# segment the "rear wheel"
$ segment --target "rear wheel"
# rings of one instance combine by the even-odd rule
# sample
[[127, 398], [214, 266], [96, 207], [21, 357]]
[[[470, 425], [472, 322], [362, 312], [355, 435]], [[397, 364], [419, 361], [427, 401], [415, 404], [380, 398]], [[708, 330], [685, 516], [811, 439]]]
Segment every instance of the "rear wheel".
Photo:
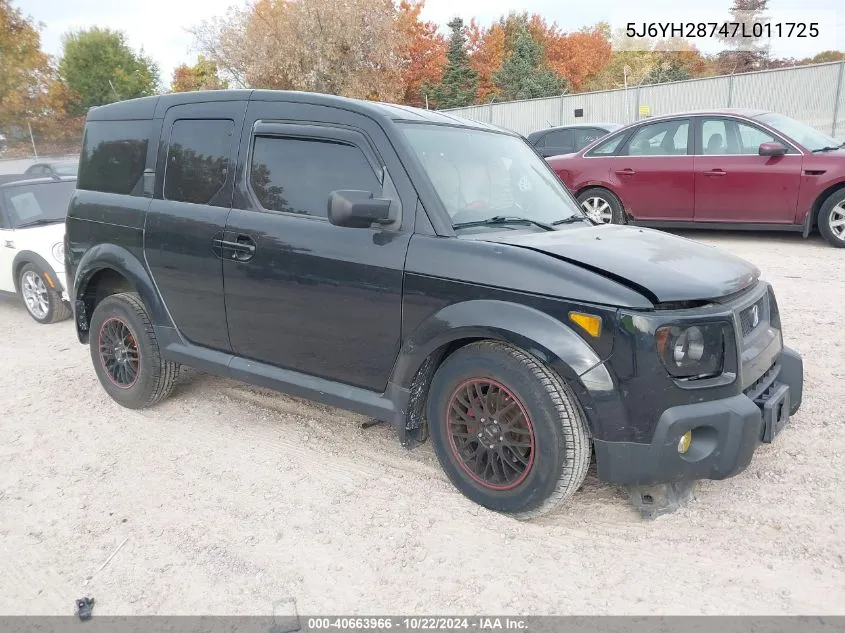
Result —
[[626, 217], [621, 202], [613, 193], [606, 189], [600, 188], [589, 188], [578, 195], [577, 199], [586, 215], [595, 222], [601, 224], [605, 223], [622, 224], [626, 224]]
[[44, 324], [52, 323], [67, 319], [71, 316], [70, 307], [62, 300], [60, 292], [50, 286], [45, 275], [39, 268], [32, 264], [25, 264], [21, 270], [18, 280], [18, 286], [21, 299], [30, 316], [39, 323]]
[[845, 248], [845, 188], [840, 190], [830, 195], [821, 207], [818, 217], [818, 224], [819, 230], [822, 235], [831, 245], [841, 248]]
[[450, 481], [468, 498], [490, 509], [528, 518], [549, 512], [569, 498], [582, 485], [590, 460], [590, 443], [584, 420], [575, 397], [554, 372], [520, 349], [497, 342], [486, 341], [468, 345], [453, 354], [438, 368], [429, 391], [427, 414], [432, 441], [439, 460]]
[[104, 389], [120, 405], [133, 409], [149, 407], [163, 399], [170, 393], [178, 373], [179, 365], [162, 359], [153, 327], [140, 297], [135, 293], [121, 293], [106, 297], [97, 306], [92, 316], [91, 323], [90, 351], [95, 370]]

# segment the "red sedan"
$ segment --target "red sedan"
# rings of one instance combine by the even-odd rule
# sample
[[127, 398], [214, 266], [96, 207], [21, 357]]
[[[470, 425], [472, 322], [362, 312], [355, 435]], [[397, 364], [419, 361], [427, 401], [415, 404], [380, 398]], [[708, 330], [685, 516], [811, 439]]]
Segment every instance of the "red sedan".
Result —
[[663, 228], [701, 228], [768, 229], [803, 231], [805, 238], [815, 227], [832, 246], [845, 247], [845, 145], [794, 119], [768, 111], [729, 109], [657, 117], [634, 123], [596, 141], [576, 153], [549, 157], [548, 161], [591, 218], [602, 223], [631, 223]]

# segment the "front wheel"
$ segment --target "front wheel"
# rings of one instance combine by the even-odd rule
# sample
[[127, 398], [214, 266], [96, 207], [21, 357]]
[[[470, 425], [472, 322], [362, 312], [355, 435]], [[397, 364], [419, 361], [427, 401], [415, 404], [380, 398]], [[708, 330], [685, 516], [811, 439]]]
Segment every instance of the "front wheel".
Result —
[[819, 231], [829, 244], [835, 247], [845, 248], [845, 188], [840, 190], [830, 195], [821, 207], [818, 217], [818, 223]]
[[27, 311], [34, 320], [42, 324], [48, 324], [67, 319], [71, 316], [70, 306], [62, 300], [60, 292], [50, 286], [45, 280], [46, 276], [39, 268], [32, 264], [25, 264], [21, 270], [18, 280], [19, 293], [22, 301]]
[[621, 201], [613, 193], [606, 189], [600, 188], [590, 188], [580, 193], [577, 197], [577, 199], [584, 213], [591, 219], [598, 224], [612, 223], [615, 224], [626, 224], [626, 216]]
[[469, 499], [492, 510], [508, 513], [523, 519], [545, 514], [569, 499], [582, 484], [589, 466], [591, 453], [589, 438], [582, 414], [575, 397], [554, 372], [520, 349], [497, 342], [484, 341], [467, 345], [448, 357], [436, 372], [429, 391], [427, 411], [431, 438], [440, 463], [451, 482]]

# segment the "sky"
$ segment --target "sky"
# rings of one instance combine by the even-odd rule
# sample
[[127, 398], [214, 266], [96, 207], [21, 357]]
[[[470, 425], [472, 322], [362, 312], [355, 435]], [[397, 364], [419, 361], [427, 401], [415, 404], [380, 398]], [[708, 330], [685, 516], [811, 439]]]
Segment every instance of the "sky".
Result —
[[[12, 4], [42, 24], [42, 46], [49, 54], [60, 55], [62, 35], [69, 30], [98, 26], [124, 31], [130, 46], [143, 51], [158, 63], [163, 83], [168, 85], [173, 69], [181, 63], [192, 63], [196, 58], [192, 37], [186, 30], [205, 19], [224, 14], [229, 6], [242, 6], [245, 0], [112, 0], [12, 0]], [[624, 27], [629, 21], [644, 22], [727, 19], [732, 0], [712, 0], [706, 3], [672, 0], [531, 0], [522, 0], [521, 5], [511, 0], [426, 0], [422, 18], [438, 23], [446, 31], [445, 24], [456, 15], [467, 21], [474, 16], [486, 25], [512, 10], [538, 13], [568, 31], [606, 20], [614, 27]], [[772, 42], [772, 51], [776, 56], [805, 57], [825, 49], [845, 50], [845, 3], [841, 0], [769, 0], [769, 18], [785, 21], [819, 21], [820, 36], [814, 40], [782, 39]], [[719, 47], [713, 42], [696, 40], [699, 50], [714, 53]]]

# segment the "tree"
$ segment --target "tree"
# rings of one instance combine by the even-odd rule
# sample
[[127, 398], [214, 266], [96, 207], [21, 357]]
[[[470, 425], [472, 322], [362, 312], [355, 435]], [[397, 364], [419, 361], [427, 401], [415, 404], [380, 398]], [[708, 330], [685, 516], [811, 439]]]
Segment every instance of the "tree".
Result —
[[70, 114], [76, 116], [84, 115], [90, 107], [127, 99], [155, 94], [158, 88], [159, 77], [157, 65], [142, 53], [135, 53], [126, 43], [122, 32], [94, 27], [90, 29], [67, 33], [63, 40], [63, 55], [59, 63], [59, 74], [72, 93], [72, 100], [69, 105]]
[[564, 90], [566, 82], [545, 66], [542, 47], [526, 29], [518, 35], [515, 40], [513, 53], [504, 61], [499, 71], [494, 74], [493, 78], [500, 91], [501, 98], [505, 100], [512, 100], [545, 97], [561, 94]]
[[505, 58], [505, 32], [501, 25], [497, 23], [486, 29], [478, 25], [473, 18], [467, 30], [470, 50], [470, 61], [472, 68], [477, 72], [479, 79], [476, 99], [481, 102], [487, 102], [495, 98], [500, 92], [493, 79], [493, 75], [501, 66]]
[[38, 27], [18, 10], [12, 7], [8, 0], [0, 0], [0, 127], [5, 128], [10, 125], [19, 124], [27, 117], [37, 112], [39, 107], [38, 102], [46, 90], [50, 72], [48, 57], [41, 51]]
[[398, 9], [398, 29], [401, 35], [401, 55], [403, 93], [402, 102], [409, 105], [420, 106], [424, 104], [422, 89], [424, 85], [437, 83], [441, 80], [444, 68], [447, 62], [446, 56], [447, 44], [446, 39], [438, 32], [436, 23], [422, 22], [419, 17], [424, 5], [424, 0], [401, 0]]
[[742, 37], [743, 32], [753, 34], [753, 24], [766, 22], [765, 16], [768, 0], [735, 0], [730, 10], [731, 21], [741, 24], [739, 32], [735, 35], [732, 27], [728, 35], [720, 34], [719, 39], [727, 45], [727, 50], [718, 55], [717, 62], [723, 74], [729, 74], [753, 71], [765, 68], [769, 55], [768, 45], [762, 43], [762, 38]]
[[479, 79], [478, 74], [472, 67], [467, 49], [468, 45], [464, 24], [461, 18], [456, 17], [447, 24], [451, 31], [446, 57], [448, 61], [440, 83], [427, 89], [427, 93], [433, 100], [438, 108], [462, 107], [473, 103], [477, 92]]
[[196, 47], [238, 84], [258, 88], [305, 90], [354, 97], [398, 101], [402, 95], [402, 69], [398, 52], [401, 44], [396, 22], [396, 10], [391, 0], [347, 0], [342, 3], [325, 3], [320, 0], [260, 0], [244, 9], [230, 9], [224, 17], [202, 23], [193, 29]]
[[611, 53], [610, 28], [606, 23], [600, 23], [592, 27], [586, 27], [572, 33], [547, 38], [545, 46], [545, 57], [547, 65], [559, 75], [565, 78], [574, 90], [580, 90], [589, 80], [597, 75], [610, 61]]
[[193, 66], [181, 65], [174, 70], [171, 83], [171, 92], [181, 92], [224, 89], [228, 87], [228, 83], [219, 77], [216, 63], [206, 59], [203, 55], [199, 55], [197, 61]]

